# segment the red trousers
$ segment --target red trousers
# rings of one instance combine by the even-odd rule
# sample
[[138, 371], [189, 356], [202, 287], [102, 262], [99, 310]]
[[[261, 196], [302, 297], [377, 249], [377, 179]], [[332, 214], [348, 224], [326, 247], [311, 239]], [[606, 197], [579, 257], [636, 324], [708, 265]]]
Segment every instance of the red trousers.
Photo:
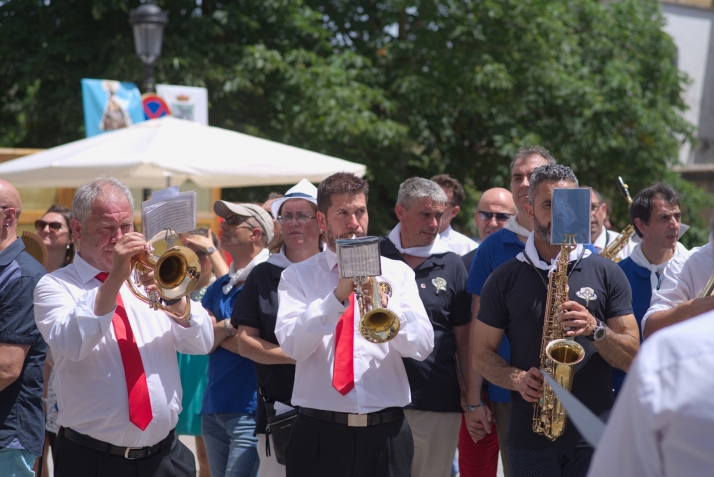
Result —
[[465, 418], [463, 415], [458, 441], [459, 459], [459, 469], [461, 477], [496, 477], [498, 468], [499, 450], [499, 445], [495, 423], [492, 427], [491, 433], [486, 435], [484, 438], [474, 443], [466, 427]]

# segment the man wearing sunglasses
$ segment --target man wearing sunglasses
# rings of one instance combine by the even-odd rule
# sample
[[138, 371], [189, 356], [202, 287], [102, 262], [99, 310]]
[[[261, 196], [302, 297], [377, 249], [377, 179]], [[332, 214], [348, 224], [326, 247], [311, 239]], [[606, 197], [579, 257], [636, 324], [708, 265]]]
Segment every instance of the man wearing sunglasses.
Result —
[[220, 246], [233, 258], [229, 272], [216, 280], [207, 290], [202, 300], [203, 307], [214, 317], [214, 346], [209, 356], [208, 381], [202, 404], [202, 431], [212, 477], [250, 477], [256, 475], [258, 467], [257, 439], [254, 435], [257, 399], [254, 363], [222, 346], [225, 339], [235, 335], [237, 331], [230, 323], [233, 309], [247, 277], [256, 265], [266, 261], [269, 255], [267, 246], [273, 240], [274, 232], [272, 217], [259, 204], [236, 204], [219, 200], [214, 203], [214, 212], [222, 218]]
[[[496, 433], [486, 434], [479, 442], [474, 442], [468, 430], [464, 419], [460, 428], [458, 445], [459, 451], [459, 468], [462, 476], [466, 477], [489, 476], [493, 474], [492, 470], [497, 464], [499, 445]], [[484, 191], [477, 205], [477, 209], [474, 215], [474, 221], [479, 233], [481, 243], [489, 236], [505, 227], [510, 218], [515, 215], [516, 209], [511, 192], [502, 188], [494, 188]], [[476, 249], [461, 257], [466, 269], [470, 270], [473, 259], [478, 250]]]
[[17, 226], [22, 207], [20, 197], [16, 189], [6, 181], [0, 180], [0, 416], [0, 472], [4, 475], [33, 476], [32, 467], [36, 456], [41, 455], [44, 438], [44, 423], [42, 399], [42, 375], [47, 347], [34, 321], [33, 292], [35, 286], [45, 273], [44, 268], [25, 251], [24, 242], [17, 237]]

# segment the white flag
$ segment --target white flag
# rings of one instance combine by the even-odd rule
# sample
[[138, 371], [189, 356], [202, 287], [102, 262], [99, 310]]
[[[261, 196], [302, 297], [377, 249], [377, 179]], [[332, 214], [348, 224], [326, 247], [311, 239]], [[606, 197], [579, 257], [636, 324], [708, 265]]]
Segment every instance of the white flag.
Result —
[[171, 115], [177, 118], [197, 122], [208, 126], [208, 109], [207, 92], [206, 88], [185, 86], [167, 85], [160, 84], [156, 86], [157, 93], [168, 105], [171, 111]]

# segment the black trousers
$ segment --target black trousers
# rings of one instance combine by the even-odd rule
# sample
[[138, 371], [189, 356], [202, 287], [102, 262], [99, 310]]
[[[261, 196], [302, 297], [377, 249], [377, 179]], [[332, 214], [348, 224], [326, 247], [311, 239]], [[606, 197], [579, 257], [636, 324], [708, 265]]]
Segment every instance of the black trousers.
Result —
[[385, 424], [367, 427], [350, 427], [312, 418], [299, 413], [293, 427], [286, 453], [286, 477], [409, 477], [414, 451], [411, 429], [405, 419]]
[[71, 441], [61, 433], [57, 436], [56, 443], [54, 477], [196, 477], [195, 458], [190, 450], [180, 442], [177, 435], [171, 448], [146, 459], [130, 460], [88, 448]]

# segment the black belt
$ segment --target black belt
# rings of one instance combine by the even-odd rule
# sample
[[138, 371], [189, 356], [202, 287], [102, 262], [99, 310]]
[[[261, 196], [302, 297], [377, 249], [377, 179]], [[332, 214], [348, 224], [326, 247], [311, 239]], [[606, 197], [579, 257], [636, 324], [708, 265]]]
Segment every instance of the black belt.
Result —
[[144, 459], [157, 454], [163, 450], [170, 449], [174, 441], [174, 429], [169, 432], [168, 436], [158, 443], [152, 446], [142, 447], [138, 448], [134, 447], [126, 447], [116, 446], [77, 432], [69, 428], [61, 427], [58, 437], [62, 435], [71, 441], [85, 447], [102, 452], [132, 460], [139, 459]]
[[381, 411], [365, 414], [355, 414], [336, 412], [300, 407], [298, 412], [309, 417], [351, 427], [364, 427], [384, 424], [402, 419], [404, 416], [404, 412], [402, 408], [388, 408]]

